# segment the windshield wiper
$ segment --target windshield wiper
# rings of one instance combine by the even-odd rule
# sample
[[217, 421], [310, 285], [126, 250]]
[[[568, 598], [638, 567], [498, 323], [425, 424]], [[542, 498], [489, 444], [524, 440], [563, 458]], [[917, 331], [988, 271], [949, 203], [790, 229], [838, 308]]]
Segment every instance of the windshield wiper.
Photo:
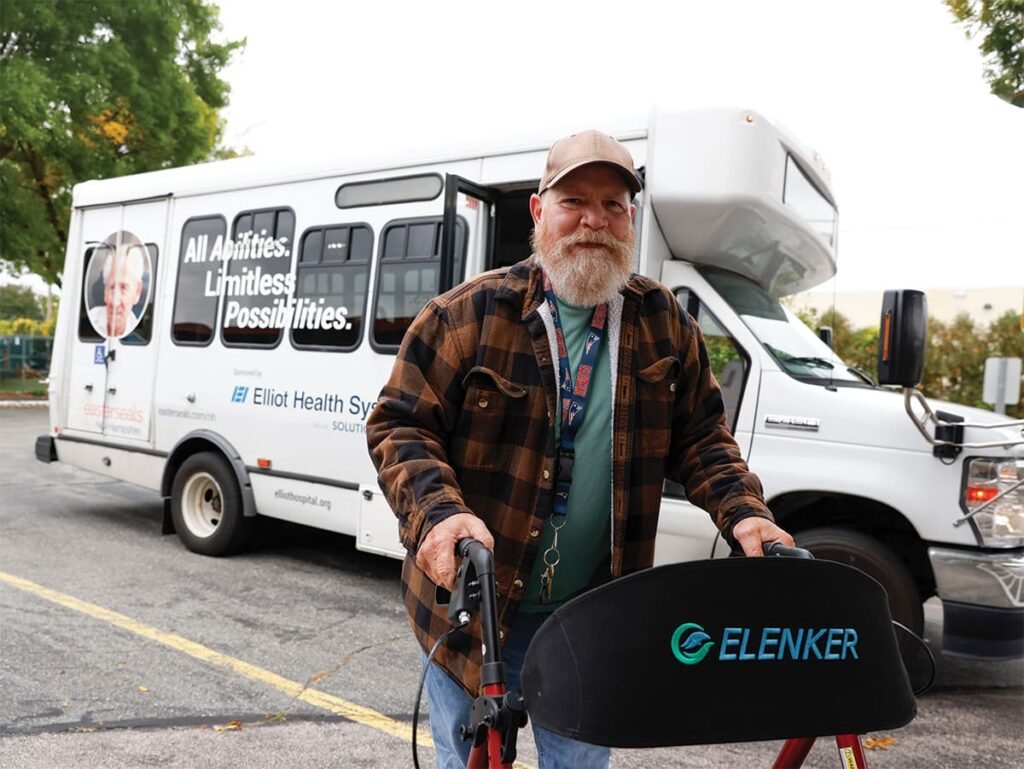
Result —
[[830, 370], [835, 368], [833, 363], [823, 358], [812, 356], [804, 356], [802, 357], [791, 357], [783, 359], [783, 363], [787, 364], [792, 363], [809, 365], [813, 365]]
[[865, 382], [873, 387], [877, 387], [877, 384], [871, 376], [863, 370], [853, 366], [847, 366], [847, 370], [851, 373], [862, 378]]

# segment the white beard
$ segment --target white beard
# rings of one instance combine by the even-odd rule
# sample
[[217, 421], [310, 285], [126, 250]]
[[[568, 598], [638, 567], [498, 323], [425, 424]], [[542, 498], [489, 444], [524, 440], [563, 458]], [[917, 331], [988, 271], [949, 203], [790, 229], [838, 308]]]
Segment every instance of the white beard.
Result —
[[[571, 305], [579, 307], [591, 307], [611, 301], [623, 288], [633, 271], [634, 260], [633, 231], [630, 227], [630, 242], [619, 241], [606, 232], [575, 233], [551, 243], [542, 226], [538, 225], [533, 238], [535, 257], [549, 279], [553, 292], [561, 299]], [[578, 244], [596, 243], [606, 246], [586, 247]]]

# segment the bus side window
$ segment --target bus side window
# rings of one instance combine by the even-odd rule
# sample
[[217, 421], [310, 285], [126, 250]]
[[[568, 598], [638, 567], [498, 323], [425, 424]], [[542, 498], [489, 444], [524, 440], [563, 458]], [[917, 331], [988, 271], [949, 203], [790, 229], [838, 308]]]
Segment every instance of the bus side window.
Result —
[[[141, 346], [147, 345], [152, 337], [153, 317], [153, 307], [156, 294], [156, 278], [158, 274], [158, 247], [152, 243], [148, 243], [144, 245], [148, 252], [150, 260], [150, 269], [145, 272], [143, 279], [142, 300], [133, 310], [140, 319], [138, 324], [132, 332], [120, 340], [122, 344]], [[145, 306], [139, 306], [145, 301]]]
[[711, 364], [712, 371], [721, 388], [728, 423], [731, 430], [735, 430], [737, 417], [744, 385], [749, 367], [749, 358], [737, 342], [691, 290], [687, 288], [680, 288], [675, 292], [680, 305], [695, 319], [703, 334]]
[[[365, 316], [370, 261], [372, 255], [373, 231], [367, 223], [350, 223], [311, 228], [303, 234], [296, 279], [297, 316], [292, 322], [291, 337], [294, 347], [339, 350], [351, 350], [358, 346]], [[322, 308], [318, 316], [316, 308]]]
[[222, 216], [213, 215], [190, 219], [184, 224], [182, 232], [172, 323], [172, 339], [175, 344], [206, 346], [213, 340], [217, 312], [218, 292], [217, 282], [222, 264], [220, 260], [225, 245], [226, 221]]
[[[439, 281], [441, 226], [441, 216], [391, 221], [385, 226], [380, 239], [372, 336], [371, 341], [375, 349], [385, 352], [396, 352], [411, 322], [428, 301], [436, 295]], [[456, 219], [456, 234], [454, 276], [456, 282], [462, 282], [466, 248], [466, 222], [461, 216]]]
[[[703, 333], [713, 373], [720, 385], [729, 429], [735, 430], [740, 403], [749, 365], [749, 358], [740, 346], [688, 287], [676, 289], [675, 294], [682, 308], [694, 318]], [[663, 496], [672, 498], [686, 499], [685, 487], [676, 482], [666, 478], [663, 489]]]
[[88, 311], [88, 306], [100, 306], [103, 302], [103, 288], [102, 283], [95, 286], [90, 286], [88, 280], [90, 260], [97, 247], [91, 246], [85, 252], [82, 271], [83, 281], [83, 291], [80, 298], [79, 328], [78, 332], [79, 340], [85, 342], [104, 342], [104, 336], [98, 333], [90, 321]]
[[[221, 338], [224, 345], [267, 348], [275, 347], [281, 339], [283, 320], [279, 309], [288, 302], [289, 291], [275, 287], [267, 289], [262, 285], [268, 278], [290, 275], [294, 246], [295, 213], [290, 209], [283, 207], [245, 211], [236, 216], [233, 229], [233, 247], [221, 290], [224, 295], [224, 305], [221, 323]], [[260, 282], [245, 283], [257, 276]]]

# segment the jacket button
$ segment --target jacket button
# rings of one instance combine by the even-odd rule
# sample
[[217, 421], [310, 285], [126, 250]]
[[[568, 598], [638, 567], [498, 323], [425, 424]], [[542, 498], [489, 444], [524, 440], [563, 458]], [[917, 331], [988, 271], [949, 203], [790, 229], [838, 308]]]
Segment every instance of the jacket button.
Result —
[[514, 588], [517, 589], [522, 589], [524, 585], [523, 581], [520, 579], [515, 579], [513, 583]]
[[676, 382], [675, 384], [674, 382], [670, 384], [670, 388], [669, 388], [671, 392], [675, 392], [676, 388]]
[[504, 640], [505, 636], [505, 634], [503, 630], [499, 630], [499, 638], [500, 640]]
[[535, 538], [539, 536], [540, 532], [538, 529], [535, 528], [530, 531], [529, 535], [531, 538]]
[[546, 468], [543, 472], [543, 478], [546, 480], [550, 478], [550, 473]]
[[488, 406], [488, 402], [486, 398], [481, 398], [478, 402], [479, 407], [482, 408], [487, 408]]

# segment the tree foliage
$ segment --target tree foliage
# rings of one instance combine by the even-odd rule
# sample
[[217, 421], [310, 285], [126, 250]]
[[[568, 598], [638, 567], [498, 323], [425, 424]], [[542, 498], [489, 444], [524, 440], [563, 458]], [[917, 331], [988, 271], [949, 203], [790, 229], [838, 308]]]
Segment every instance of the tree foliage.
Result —
[[0, 318], [0, 336], [19, 335], [46, 337], [53, 338], [57, 319], [39, 320], [22, 317], [12, 319]]
[[957, 20], [965, 26], [968, 38], [983, 34], [980, 49], [985, 58], [985, 77], [990, 86], [992, 93], [1018, 107], [1024, 107], [1024, 0], [944, 0]]
[[[1019, 313], [1008, 311], [986, 327], [979, 326], [965, 314], [958, 315], [953, 321], [945, 322], [930, 317], [928, 321], [928, 336], [923, 378], [919, 388], [927, 396], [975, 407], [992, 409], [982, 399], [985, 360], [989, 357], [1024, 357], [1024, 334]], [[877, 327], [855, 329], [844, 315], [831, 308], [819, 316], [814, 311], [798, 310], [797, 315], [814, 330], [826, 325], [833, 328], [833, 349], [845, 362], [874, 376], [876, 372], [879, 331]], [[1008, 414], [1020, 419], [1024, 414], [1024, 403], [1006, 408]]]
[[83, 180], [104, 178], [193, 163], [211, 156], [223, 132], [218, 110], [226, 105], [229, 87], [217, 74], [244, 41], [214, 42], [210, 36], [219, 29], [218, 9], [199, 0], [91, 0], [2, 0], [0, 8], [0, 259], [17, 272], [26, 268], [59, 286], [67, 234], [72, 186]]
[[45, 313], [38, 296], [29, 288], [13, 285], [2, 285], [0, 289], [0, 320], [13, 320], [19, 318], [26, 318], [37, 321], [43, 321]]
[[961, 314], [948, 323], [929, 318], [928, 325], [928, 345], [926, 349], [925, 367], [920, 388], [925, 394], [966, 405], [985, 407], [981, 399], [985, 359], [989, 356], [986, 334], [965, 314]]

